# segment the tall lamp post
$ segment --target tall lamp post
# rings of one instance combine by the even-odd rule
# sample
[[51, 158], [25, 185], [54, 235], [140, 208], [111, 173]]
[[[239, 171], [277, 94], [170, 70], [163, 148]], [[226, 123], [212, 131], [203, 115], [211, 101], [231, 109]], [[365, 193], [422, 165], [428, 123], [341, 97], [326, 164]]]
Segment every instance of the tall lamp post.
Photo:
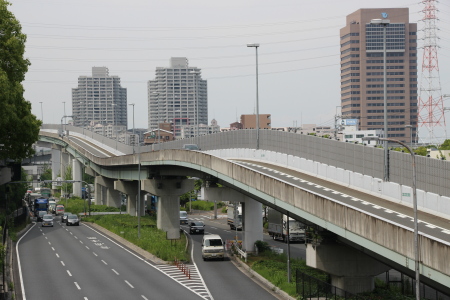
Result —
[[[386, 31], [387, 27], [390, 23], [390, 19], [372, 19], [370, 23], [379, 25], [383, 26], [383, 71], [384, 101], [384, 138], [387, 139], [388, 137], [388, 133], [387, 104], [387, 83], [386, 74], [387, 76], [386, 67]], [[384, 181], [389, 181], [388, 157], [388, 144], [387, 140], [384, 140]]]
[[254, 47], [256, 51], [256, 128], [256, 148], [258, 151], [259, 147], [259, 127], [260, 129], [259, 122], [259, 105], [258, 78], [258, 47], [261, 46], [257, 43], [252, 43], [254, 44], [247, 44], [247, 47]]
[[198, 72], [193, 70], [189, 72], [192, 74], [194, 74], [195, 78], [195, 90], [196, 108], [196, 132], [197, 130], [196, 136], [200, 136], [199, 129], [199, 104], [198, 87], [198, 80], [197, 75], [198, 77]]
[[42, 123], [44, 123], [43, 114], [43, 102], [39, 102], [41, 106], [41, 117]]
[[[133, 106], [133, 129], [132, 134], [133, 132], [133, 138], [135, 133], [135, 128], [134, 123], [135, 125], [134, 120], [134, 109], [135, 103], [130, 103], [132, 104], [127, 104]], [[133, 144], [133, 154], [134, 152], [134, 142]]]
[[113, 104], [115, 103], [111, 104], [113, 108], [113, 131], [115, 136], [116, 144], [116, 151], [117, 149], [117, 139], [118, 141], [117, 132], [117, 127], [116, 118], [117, 118], [116, 114], [116, 110], [117, 104]]
[[405, 125], [405, 128], [409, 128], [410, 132], [410, 147], [413, 148], [413, 142], [412, 135], [413, 125], [409, 124], [410, 125]]
[[411, 156], [412, 166], [412, 179], [413, 199], [414, 221], [414, 243], [415, 265], [415, 283], [416, 299], [420, 300], [420, 283], [419, 260], [419, 256], [418, 233], [418, 216], [417, 205], [416, 182], [416, 173], [415, 154], [409, 146], [402, 142], [397, 140], [393, 139], [374, 137], [364, 137], [361, 139], [368, 141], [373, 140], [377, 141], [378, 140], [388, 142], [394, 142], [399, 144], [406, 148], [410, 152]]

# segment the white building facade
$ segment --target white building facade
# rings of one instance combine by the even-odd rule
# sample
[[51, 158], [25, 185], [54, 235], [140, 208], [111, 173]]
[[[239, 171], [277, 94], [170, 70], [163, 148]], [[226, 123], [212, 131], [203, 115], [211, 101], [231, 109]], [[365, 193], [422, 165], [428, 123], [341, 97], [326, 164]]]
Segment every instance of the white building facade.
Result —
[[92, 67], [92, 76], [79, 76], [78, 81], [78, 87], [72, 89], [72, 114], [74, 118], [73, 122], [75, 126], [90, 129], [96, 124], [118, 126], [127, 126], [127, 89], [121, 87], [120, 78], [117, 76], [109, 76], [108, 68], [104, 67]]
[[201, 78], [201, 69], [194, 67], [189, 67], [187, 58], [183, 57], [175, 57], [170, 59], [170, 67], [157, 67], [155, 80], [148, 80], [148, 130], [153, 130], [158, 129], [158, 123], [173, 123], [174, 136], [179, 139], [182, 135], [182, 126], [191, 126], [193, 130], [191, 135], [196, 136], [200, 135], [200, 124], [207, 124], [208, 120], [207, 85], [207, 81]]

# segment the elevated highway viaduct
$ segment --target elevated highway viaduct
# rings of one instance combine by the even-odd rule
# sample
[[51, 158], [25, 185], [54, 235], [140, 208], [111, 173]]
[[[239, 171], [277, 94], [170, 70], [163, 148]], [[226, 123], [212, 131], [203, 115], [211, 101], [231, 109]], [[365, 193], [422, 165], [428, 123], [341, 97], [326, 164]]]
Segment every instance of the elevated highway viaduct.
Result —
[[[192, 188], [192, 184], [186, 176], [197, 177], [209, 182], [218, 182], [233, 195], [243, 200], [250, 209], [255, 210], [262, 204], [275, 208], [314, 228], [314, 239], [309, 240], [307, 246], [307, 264], [322, 269], [331, 274], [333, 285], [355, 292], [370, 290], [373, 286], [373, 277], [392, 267], [414, 278], [414, 241], [412, 208], [386, 200], [371, 193], [325, 180], [316, 176], [274, 163], [264, 163], [259, 159], [246, 159], [235, 157], [221, 158], [214, 151], [210, 153], [172, 149], [153, 151], [146, 149], [140, 153], [116, 155], [98, 149], [101, 155], [89, 147], [67, 137], [63, 139], [56, 133], [41, 131], [40, 141], [46, 144], [52, 144], [56, 151], [61, 150], [71, 155], [102, 183], [111, 194], [118, 190], [132, 195], [137, 187], [137, 180], [141, 181], [141, 196], [148, 192], [160, 197], [158, 219], [165, 219], [158, 222], [158, 227], [174, 234], [179, 228], [178, 213], [178, 196]], [[449, 257], [450, 235], [449, 220], [437, 214], [421, 211], [419, 216], [420, 280], [444, 293], [450, 294], [450, 268]], [[261, 234], [255, 213], [248, 209], [244, 210], [245, 236], [246, 249], [252, 249], [251, 245]], [[129, 201], [129, 214], [137, 213], [133, 201]], [[212, 196], [216, 192], [209, 188]]]

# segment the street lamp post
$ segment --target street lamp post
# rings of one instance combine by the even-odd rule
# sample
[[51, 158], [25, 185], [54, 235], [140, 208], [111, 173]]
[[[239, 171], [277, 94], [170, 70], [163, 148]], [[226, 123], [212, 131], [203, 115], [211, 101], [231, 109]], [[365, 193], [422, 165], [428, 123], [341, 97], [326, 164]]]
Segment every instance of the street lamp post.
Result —
[[405, 128], [409, 128], [410, 132], [410, 147], [413, 148], [413, 142], [412, 135], [413, 125], [409, 124], [410, 125], [405, 125]]
[[258, 47], [261, 46], [257, 43], [252, 43], [254, 44], [247, 44], [247, 47], [254, 47], [256, 51], [256, 128], [256, 148], [258, 151], [259, 147], [259, 127], [260, 129], [259, 122], [259, 102], [258, 75]]
[[118, 140], [117, 133], [117, 126], [116, 117], [117, 119], [116, 110], [117, 104], [113, 103], [111, 105], [113, 108], [113, 132], [115, 136], [116, 144], [116, 151], [117, 149], [117, 138]]
[[43, 102], [39, 102], [41, 105], [41, 117], [42, 123], [44, 123], [43, 114]]
[[[387, 103], [387, 84], [386, 59], [386, 31], [387, 27], [390, 23], [390, 19], [372, 19], [370, 23], [373, 24], [383, 25], [383, 71], [384, 101], [384, 138], [387, 139], [389, 137], [388, 134]], [[389, 181], [388, 157], [388, 143], [385, 139], [384, 144], [384, 180]]]
[[[134, 137], [135, 132], [134, 113], [134, 109], [135, 103], [130, 103], [132, 104], [127, 104], [133, 106], [133, 129], [132, 134], [133, 132], [133, 139]], [[134, 142], [133, 144], [133, 154], [134, 152]]]
[[394, 142], [399, 144], [406, 148], [410, 152], [411, 156], [412, 166], [412, 184], [413, 194], [414, 226], [414, 244], [415, 266], [415, 283], [416, 299], [420, 300], [420, 283], [419, 260], [419, 256], [418, 233], [418, 215], [417, 204], [416, 181], [416, 173], [415, 154], [409, 146], [402, 142], [397, 140], [393, 139], [374, 137], [363, 137], [363, 139], [368, 141], [373, 140], [378, 140], [388, 142]]
[[198, 80], [197, 75], [198, 77], [198, 72], [193, 70], [189, 72], [195, 75], [195, 90], [196, 108], [196, 129], [197, 133], [196, 136], [200, 136], [199, 129], [199, 104], [198, 87]]

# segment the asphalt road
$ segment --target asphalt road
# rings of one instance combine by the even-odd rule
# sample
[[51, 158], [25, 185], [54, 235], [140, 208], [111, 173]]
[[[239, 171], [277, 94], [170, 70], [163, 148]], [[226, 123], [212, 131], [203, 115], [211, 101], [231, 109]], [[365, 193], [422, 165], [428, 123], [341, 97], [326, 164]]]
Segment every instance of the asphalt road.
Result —
[[[60, 223], [60, 217], [55, 217], [54, 227], [41, 227], [41, 223], [36, 223], [20, 240], [17, 246], [23, 281], [23, 299], [173, 299], [205, 299], [209, 300], [234, 299], [278, 299], [267, 287], [261, 286], [236, 267], [227, 257], [224, 261], [203, 261], [201, 257], [201, 235], [192, 235], [192, 256], [195, 264], [188, 264], [193, 273], [190, 279], [175, 266], [157, 263], [148, 260], [112, 239], [108, 236], [86, 224], [79, 226], [68, 226]], [[226, 220], [205, 220], [211, 224], [207, 226], [207, 231], [220, 233], [224, 239], [231, 239], [235, 234], [227, 229]]]
[[35, 225], [23, 236], [18, 245], [18, 249], [24, 289], [23, 299], [81, 299], [85, 300], [94, 299], [203, 299], [199, 295], [167, 276], [165, 272], [149, 263], [125, 248], [85, 225], [69, 227], [55, 222], [54, 227], [41, 227], [39, 222]]

